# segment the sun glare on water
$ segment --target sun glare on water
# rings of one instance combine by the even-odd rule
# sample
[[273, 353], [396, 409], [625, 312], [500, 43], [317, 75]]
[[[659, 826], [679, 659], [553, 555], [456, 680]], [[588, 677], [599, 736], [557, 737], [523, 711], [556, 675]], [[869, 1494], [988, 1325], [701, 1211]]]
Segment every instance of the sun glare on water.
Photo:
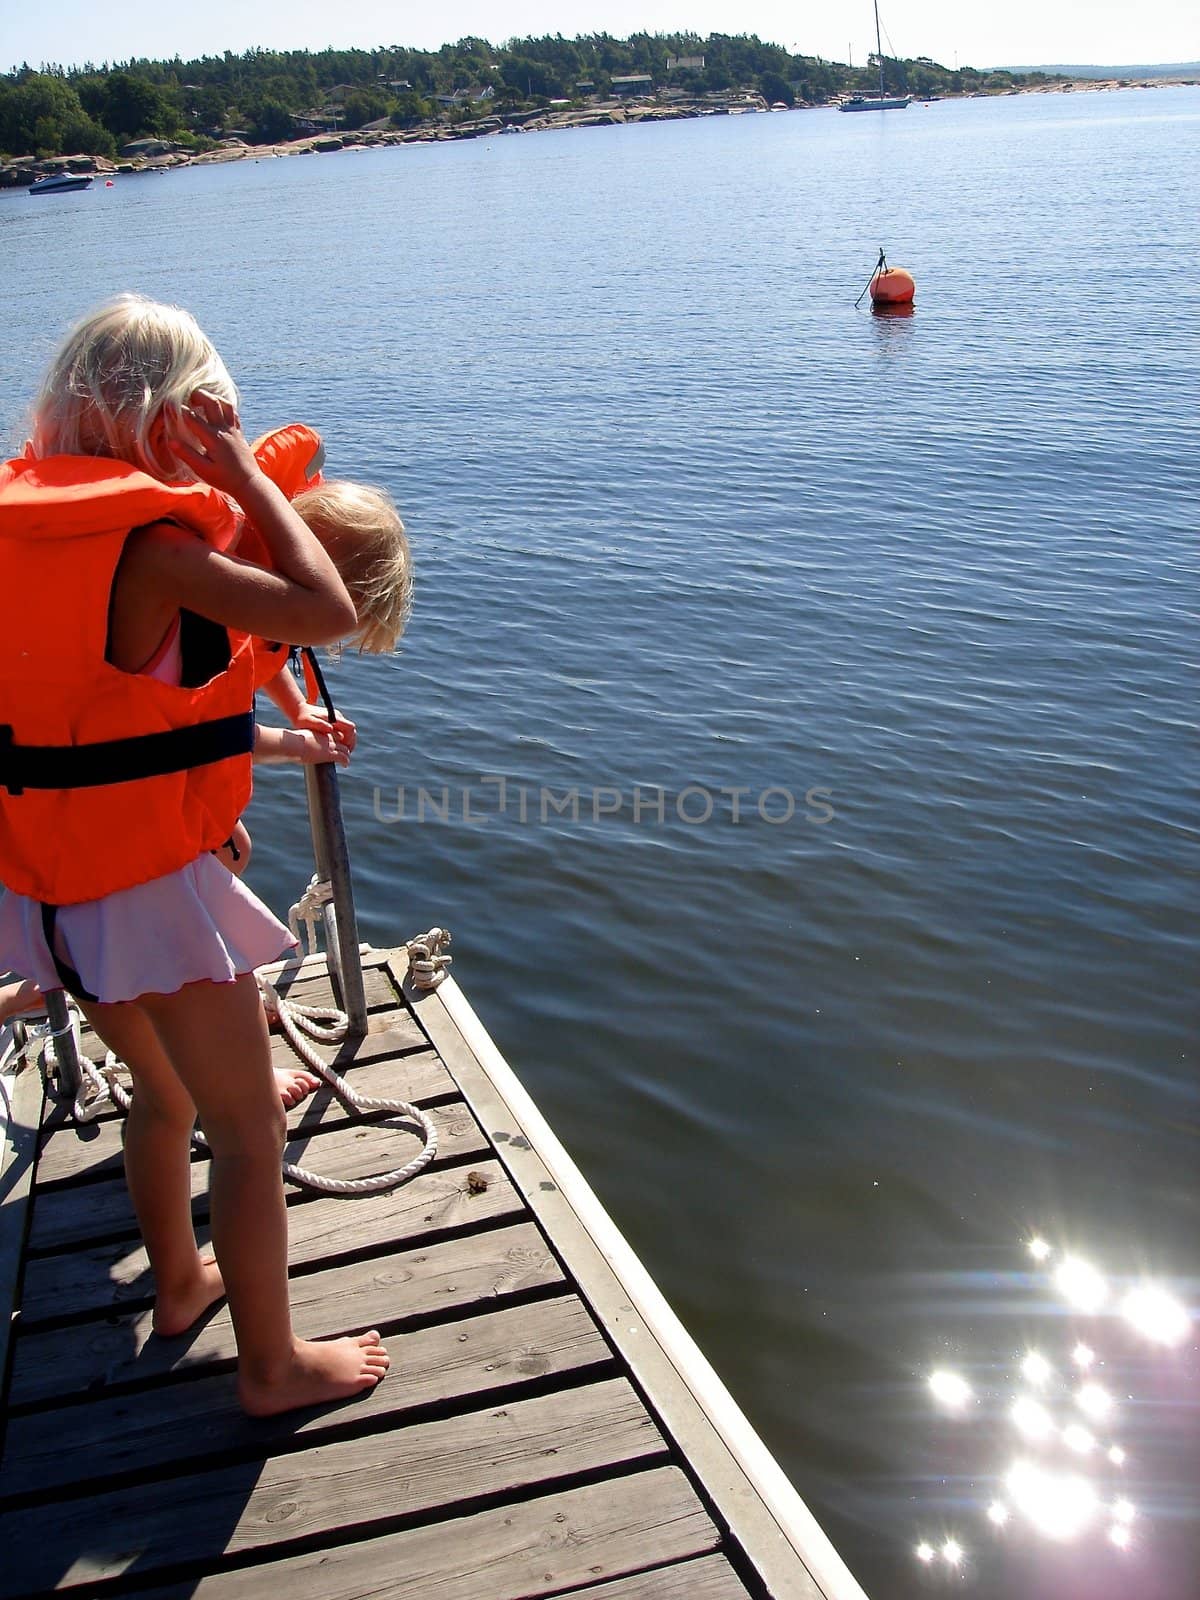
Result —
[[[1127, 1288], [1097, 1263], [1034, 1234], [1024, 1249], [1045, 1271], [1037, 1276], [1037, 1293], [1049, 1290], [1059, 1305], [1041, 1310], [1052, 1336], [1013, 1354], [1006, 1371], [979, 1361], [973, 1369], [990, 1377], [973, 1385], [957, 1371], [937, 1367], [926, 1380], [931, 1399], [947, 1419], [982, 1425], [991, 1440], [1019, 1435], [1021, 1454], [1007, 1464], [979, 1462], [975, 1480], [1001, 1490], [979, 1503], [977, 1515], [990, 1526], [991, 1537], [1009, 1539], [1019, 1531], [1062, 1545], [1095, 1538], [1107, 1543], [1113, 1561], [1134, 1559], [1148, 1532], [1131, 1499], [1117, 1488], [1126, 1484], [1127, 1449], [1111, 1436], [1127, 1391], [1120, 1371], [1133, 1337], [1161, 1350], [1178, 1349], [1193, 1332], [1192, 1318], [1183, 1302], [1159, 1283], [1137, 1282]], [[969, 1528], [927, 1530], [915, 1548], [916, 1559], [927, 1568], [955, 1568], [957, 1577], [969, 1582], [973, 1563], [968, 1563]], [[1088, 1340], [1077, 1337], [1083, 1318], [1088, 1319]]]

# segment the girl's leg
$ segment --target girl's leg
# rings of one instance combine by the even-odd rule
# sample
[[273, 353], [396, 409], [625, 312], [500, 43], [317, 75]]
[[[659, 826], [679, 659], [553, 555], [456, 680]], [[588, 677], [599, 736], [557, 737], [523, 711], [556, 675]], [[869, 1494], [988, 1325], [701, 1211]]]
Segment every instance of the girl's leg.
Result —
[[[178, 1086], [178, 1080], [162, 1052], [156, 1036], [143, 1013], [138, 1013], [136, 1005], [106, 1006], [85, 1004], [83, 1008], [102, 1040], [126, 1063], [137, 1079], [139, 1059], [145, 1063], [151, 1095], [161, 1083], [164, 1068]], [[322, 1080], [307, 1068], [298, 1063], [272, 1070], [282, 1105], [290, 1110], [321, 1085]], [[0, 988], [0, 1023], [25, 1010], [39, 1010], [43, 1004], [41, 992], [30, 980]], [[115, 1021], [111, 1014], [129, 1010], [140, 1022]], [[117, 1044], [106, 1030], [119, 1029], [124, 1044]]]
[[192, 1227], [190, 1177], [190, 1136], [195, 1117], [195, 1107], [167, 1058], [147, 1014], [135, 1003], [111, 1005], [83, 1003], [83, 1009], [98, 1036], [128, 1065], [134, 1081], [133, 1101], [125, 1129], [124, 1159], [128, 1187], [155, 1278], [156, 1294], [154, 1329], [164, 1337], [176, 1336], [190, 1326], [223, 1292], [220, 1273], [211, 1256], [201, 1257]]
[[224, 1281], [239, 1352], [239, 1391], [244, 1409], [259, 1416], [344, 1398], [377, 1384], [390, 1363], [376, 1332], [324, 1342], [300, 1341], [292, 1331], [287, 1291], [287, 1225], [280, 1162], [285, 1133], [284, 1115], [271, 1070], [267, 1027], [253, 975], [243, 975], [231, 983], [193, 983], [171, 995], [146, 995], [139, 1002], [150, 1017], [167, 1056], [194, 1101], [212, 1150], [211, 1207], [213, 1240]]
[[[298, 1104], [321, 1085], [321, 1079], [305, 1067], [297, 1064], [286, 1068], [274, 1069], [276, 1084], [284, 1107], [289, 1109]], [[242, 878], [249, 864], [252, 848], [252, 840], [243, 822], [239, 819], [235, 824], [229, 842], [213, 852], [234, 877]]]

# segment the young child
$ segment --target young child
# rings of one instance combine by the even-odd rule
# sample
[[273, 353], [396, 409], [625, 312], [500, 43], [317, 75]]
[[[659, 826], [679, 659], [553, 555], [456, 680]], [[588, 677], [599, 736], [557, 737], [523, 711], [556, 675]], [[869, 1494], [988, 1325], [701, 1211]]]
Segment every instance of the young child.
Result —
[[[239, 428], [234, 387], [218, 355], [188, 313], [128, 295], [84, 319], [68, 336], [43, 382], [27, 457], [0, 466], [0, 554], [9, 581], [0, 590], [0, 867], [0, 962], [45, 987], [72, 986], [97, 1033], [131, 1066], [136, 1086], [126, 1133], [126, 1178], [156, 1280], [155, 1329], [166, 1337], [183, 1331], [225, 1293], [238, 1347], [238, 1394], [246, 1412], [261, 1416], [347, 1397], [376, 1385], [390, 1364], [377, 1332], [314, 1343], [295, 1336], [288, 1307], [286, 1217], [279, 1161], [286, 1128], [253, 970], [290, 943], [282, 924], [213, 857], [248, 801], [253, 733], [250, 634], [302, 644], [333, 642], [356, 627], [355, 610], [328, 554], [257, 464]], [[189, 1135], [197, 1110], [211, 1146], [211, 1216], [216, 1262], [199, 1255], [190, 1217]], [[199, 687], [185, 687], [179, 635], [183, 608], [217, 626], [224, 636], [225, 664]], [[226, 553], [233, 523], [225, 496], [237, 504], [267, 542], [271, 571]], [[56, 624], [48, 627], [40, 600], [53, 596]]]
[[[394, 650], [411, 611], [412, 583], [411, 554], [403, 523], [392, 499], [380, 489], [347, 481], [324, 480], [293, 495], [291, 504], [329, 554], [354, 604], [357, 624], [337, 649], [355, 645], [360, 653], [383, 654]], [[331, 725], [326, 708], [307, 699], [286, 664], [286, 650], [256, 640], [256, 667], [259, 684], [292, 724], [289, 729], [257, 726], [254, 756], [255, 763], [347, 763], [356, 743], [355, 724], [339, 716]], [[240, 822], [220, 858], [240, 877], [249, 861], [250, 835]], [[253, 528], [243, 530], [237, 546], [239, 554], [258, 562], [267, 560]], [[0, 1021], [3, 1017], [3, 1000], [0, 994]]]

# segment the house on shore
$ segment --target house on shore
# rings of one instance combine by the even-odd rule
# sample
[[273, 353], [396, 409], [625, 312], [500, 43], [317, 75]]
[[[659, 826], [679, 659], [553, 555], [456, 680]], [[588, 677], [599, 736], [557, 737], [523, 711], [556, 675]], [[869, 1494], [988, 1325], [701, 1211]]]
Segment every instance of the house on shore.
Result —
[[614, 76], [610, 80], [613, 93], [619, 95], [628, 95], [649, 94], [653, 92], [654, 84], [652, 76], [647, 74]]

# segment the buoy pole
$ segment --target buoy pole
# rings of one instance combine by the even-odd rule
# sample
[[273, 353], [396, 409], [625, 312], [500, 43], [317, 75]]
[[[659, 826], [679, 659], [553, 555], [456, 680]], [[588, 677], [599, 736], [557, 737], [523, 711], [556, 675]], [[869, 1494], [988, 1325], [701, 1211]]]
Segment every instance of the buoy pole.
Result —
[[866, 285], [855, 303], [855, 310], [860, 305], [862, 300], [867, 294], [881, 272], [887, 271], [886, 257], [883, 248], [881, 247], [878, 260]]

